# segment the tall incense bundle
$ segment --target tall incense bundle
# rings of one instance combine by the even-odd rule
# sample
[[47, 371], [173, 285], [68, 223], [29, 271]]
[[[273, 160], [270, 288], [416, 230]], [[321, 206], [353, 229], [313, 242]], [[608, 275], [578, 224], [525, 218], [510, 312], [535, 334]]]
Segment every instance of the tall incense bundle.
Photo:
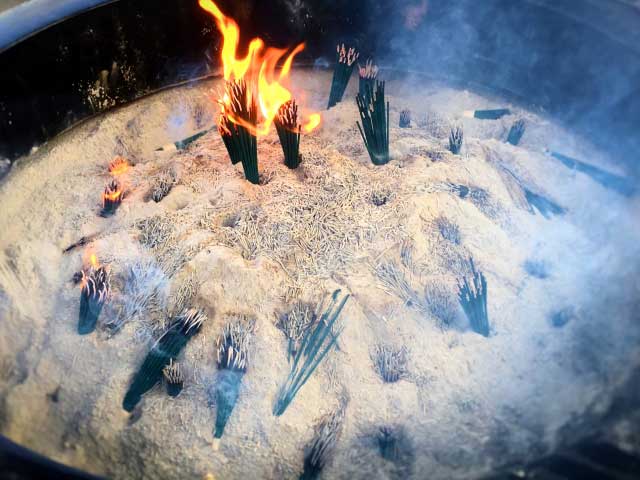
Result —
[[295, 100], [289, 100], [280, 107], [274, 121], [283, 151], [286, 166], [291, 169], [297, 168], [300, 163], [299, 147], [300, 141], [300, 133], [301, 127], [298, 123], [298, 107]]
[[172, 323], [162, 336], [153, 345], [133, 379], [125, 395], [122, 406], [126, 411], [131, 412], [141, 400], [142, 396], [160, 382], [164, 375], [165, 367], [173, 363], [186, 345], [200, 330], [207, 316], [200, 310], [193, 308], [184, 310]]
[[359, 54], [352, 46], [347, 50], [344, 44], [337, 46], [336, 62], [332, 82], [328, 104], [328, 109], [334, 106], [341, 101], [353, 71], [355, 63], [359, 56]]
[[244, 316], [240, 316], [226, 325], [222, 333], [216, 340], [218, 376], [214, 391], [215, 393], [216, 419], [214, 433], [214, 439], [220, 439], [223, 435], [227, 423], [238, 400], [241, 381], [246, 371], [252, 334], [255, 321]]
[[380, 82], [376, 82], [376, 90], [372, 91], [371, 86], [367, 86], [369, 101], [367, 101], [367, 97], [358, 93], [356, 99], [362, 124], [356, 122], [372, 162], [376, 165], [383, 165], [389, 162], [389, 103], [385, 103], [384, 93], [385, 81]]
[[82, 283], [78, 327], [78, 334], [85, 335], [94, 331], [103, 306], [110, 293], [110, 276], [108, 267], [96, 265], [82, 271]]
[[367, 85], [371, 88], [373, 92], [379, 69], [376, 65], [375, 66], [370, 58], [366, 63], [364, 67], [359, 64], [359, 94], [367, 99], [367, 103], [369, 101]]
[[227, 82], [225, 90], [230, 102], [222, 104], [223, 110], [219, 118], [218, 129], [230, 157], [232, 164], [242, 163], [245, 177], [250, 183], [259, 184], [257, 149], [257, 142], [255, 132], [250, 131], [250, 127], [256, 128], [257, 122], [257, 108], [254, 97], [250, 93], [244, 80]]

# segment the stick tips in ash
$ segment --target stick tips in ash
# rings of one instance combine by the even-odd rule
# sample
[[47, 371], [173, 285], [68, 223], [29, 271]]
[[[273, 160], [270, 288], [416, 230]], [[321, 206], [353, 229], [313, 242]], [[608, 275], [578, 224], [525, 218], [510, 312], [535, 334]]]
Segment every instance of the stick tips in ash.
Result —
[[95, 255], [92, 253], [90, 266], [82, 271], [81, 290], [80, 306], [78, 326], [78, 333], [82, 335], [88, 334], [94, 331], [103, 306], [110, 294], [110, 275], [108, 266], [100, 266]]
[[114, 179], [105, 187], [102, 197], [102, 209], [100, 213], [101, 216], [106, 217], [113, 215], [116, 211], [122, 202], [122, 199], [124, 195], [123, 188], [120, 182]]

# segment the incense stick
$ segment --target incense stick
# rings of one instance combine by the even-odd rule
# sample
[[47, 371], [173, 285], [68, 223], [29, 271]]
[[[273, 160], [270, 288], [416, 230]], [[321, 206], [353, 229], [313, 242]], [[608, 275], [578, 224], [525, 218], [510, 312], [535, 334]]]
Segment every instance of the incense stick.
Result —
[[370, 99], [367, 95], [368, 90], [367, 86], [370, 86], [372, 92], [374, 90], [377, 77], [379, 69], [376, 65], [375, 66], [370, 58], [366, 63], [364, 67], [359, 64], [359, 94], [367, 99], [367, 104]]
[[358, 93], [356, 100], [360, 114], [361, 122], [356, 122], [372, 162], [376, 165], [383, 165], [389, 162], [389, 103], [385, 103], [384, 94], [385, 82], [376, 82], [376, 91], [372, 91], [370, 86], [366, 86], [369, 93], [370, 102], [367, 102], [367, 97], [363, 96]]

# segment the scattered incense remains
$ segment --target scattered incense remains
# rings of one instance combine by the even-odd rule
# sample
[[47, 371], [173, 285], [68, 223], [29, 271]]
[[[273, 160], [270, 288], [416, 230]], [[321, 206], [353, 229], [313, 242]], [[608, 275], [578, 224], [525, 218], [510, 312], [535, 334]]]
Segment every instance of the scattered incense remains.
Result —
[[638, 190], [633, 181], [624, 177], [616, 175], [584, 162], [557, 152], [547, 150], [546, 152], [569, 169], [578, 171], [587, 175], [595, 181], [605, 187], [613, 190], [624, 196], [631, 196]]
[[566, 213], [566, 209], [540, 194], [537, 194], [525, 188], [524, 190], [526, 201], [530, 205], [532, 213], [535, 212], [534, 208], [538, 210], [546, 219], [551, 219], [551, 215], [562, 215]]
[[438, 216], [434, 222], [442, 238], [447, 241], [453, 244], [457, 245], [461, 245], [461, 237], [460, 230], [458, 225], [450, 221], [447, 217], [443, 216]]
[[150, 190], [149, 195], [154, 202], [158, 203], [164, 199], [170, 192], [176, 182], [176, 176], [175, 171], [171, 170], [166, 171], [162, 172], [155, 178], [153, 182]]
[[352, 46], [347, 50], [344, 44], [337, 46], [337, 50], [336, 61], [328, 103], [328, 109], [334, 106], [341, 101], [353, 71], [355, 62], [359, 58], [359, 53]]
[[402, 128], [408, 128], [410, 127], [411, 119], [411, 111], [406, 109], [401, 111], [399, 119], [399, 127]]
[[300, 162], [299, 146], [300, 142], [300, 133], [301, 127], [298, 123], [298, 107], [295, 100], [289, 100], [280, 107], [274, 121], [283, 151], [286, 166], [291, 169], [295, 169], [299, 166]]
[[359, 94], [366, 99], [366, 101], [368, 104], [370, 100], [369, 91], [370, 86], [370, 91], [374, 91], [375, 84], [379, 70], [377, 66], [373, 64], [372, 60], [368, 59], [364, 67], [359, 64]]
[[389, 103], [385, 103], [384, 92], [385, 82], [376, 82], [376, 88], [373, 92], [370, 86], [366, 86], [369, 93], [370, 101], [367, 102], [367, 98], [358, 93], [356, 99], [360, 115], [361, 122], [356, 122], [372, 162], [376, 165], [383, 165], [389, 162]]
[[288, 345], [287, 352], [289, 361], [296, 356], [299, 350], [301, 342], [306, 332], [314, 323], [316, 318], [313, 306], [307, 303], [297, 302], [290, 311], [281, 317], [277, 325], [284, 333], [288, 340]]
[[426, 305], [429, 311], [437, 320], [441, 327], [449, 327], [454, 324], [458, 316], [458, 307], [454, 294], [437, 282], [432, 282], [425, 285], [424, 294]]
[[63, 250], [63, 253], [68, 253], [73, 250], [77, 248], [85, 245], [91, 242], [97, 238], [100, 234], [100, 232], [81, 237], [79, 240], [73, 243], [67, 247]]
[[304, 463], [304, 468], [299, 480], [312, 480], [317, 479], [330, 458], [334, 453], [336, 445], [341, 433], [345, 416], [346, 402], [342, 401], [338, 409], [324, 417], [316, 427], [315, 436], [309, 445], [305, 448]]
[[163, 371], [163, 375], [166, 383], [167, 391], [168, 395], [172, 397], [176, 397], [180, 394], [183, 389], [184, 381], [184, 375], [181, 368], [179, 363], [173, 361], [171, 358], [168, 365], [164, 367]]
[[476, 271], [473, 259], [470, 258], [470, 266], [472, 274], [472, 286], [469, 282], [466, 277], [463, 277], [463, 281], [458, 283], [458, 295], [459, 301], [466, 315], [469, 320], [473, 331], [488, 338], [490, 331], [487, 306], [487, 283], [483, 272]]
[[86, 270], [82, 270], [82, 281], [80, 304], [78, 327], [78, 334], [85, 335], [94, 331], [103, 306], [110, 293], [110, 275], [108, 266], [99, 266], [92, 255], [92, 265]]
[[242, 163], [245, 177], [248, 181], [254, 184], [259, 184], [257, 148], [257, 140], [254, 132], [250, 131], [247, 125], [255, 128], [257, 124], [257, 107], [254, 99], [251, 95], [244, 80], [227, 82], [225, 90], [229, 100], [228, 104], [222, 103], [223, 111], [219, 118], [218, 129], [230, 157], [232, 164]]
[[105, 188], [102, 198], [102, 209], [100, 213], [101, 217], [107, 217], [113, 215], [121, 204], [123, 196], [123, 190], [121, 184], [114, 178]]
[[108, 168], [110, 175], [117, 176], [126, 173], [129, 169], [129, 164], [125, 158], [121, 156], [116, 156], [110, 163]]
[[410, 470], [414, 457], [414, 452], [413, 447], [405, 431], [401, 426], [383, 425], [378, 428], [376, 432], [376, 443], [381, 457], [406, 469]]
[[407, 374], [408, 352], [405, 346], [398, 348], [388, 345], [376, 345], [372, 358], [376, 371], [384, 383], [394, 383], [398, 381]]
[[225, 427], [238, 400], [241, 381], [246, 371], [251, 338], [255, 321], [243, 316], [239, 316], [229, 321], [216, 341], [218, 375], [214, 391], [215, 395], [216, 415], [214, 434], [214, 440], [222, 437]]
[[452, 127], [450, 132], [449, 139], [449, 150], [455, 155], [459, 155], [461, 151], [463, 142], [463, 129], [459, 126], [455, 126], [457, 127]]
[[273, 410], [274, 415], [279, 416], [285, 412], [291, 402], [327, 354], [336, 344], [341, 330], [334, 334], [332, 330], [350, 295], [346, 295], [338, 304], [338, 297], [342, 291], [336, 290], [329, 305], [312, 328], [307, 329], [304, 334], [299, 351], [295, 358], [289, 375], [284, 385], [280, 388], [276, 403]]
[[507, 142], [512, 145], [517, 146], [521, 140], [525, 132], [526, 125], [523, 119], [517, 119], [513, 124], [510, 129], [507, 139]]
[[510, 114], [512, 112], [508, 109], [490, 109], [486, 110], [477, 110], [467, 111], [463, 112], [463, 116], [469, 118], [474, 118], [482, 120], [496, 120]]
[[125, 395], [122, 406], [127, 412], [132, 412], [144, 394], [150, 390], [162, 380], [164, 373], [164, 368], [177, 358], [190, 339], [198, 333], [206, 319], [206, 315], [198, 309], [192, 308], [184, 311], [176, 318], [165, 332], [155, 343], [145, 358], [141, 366], [135, 375]]

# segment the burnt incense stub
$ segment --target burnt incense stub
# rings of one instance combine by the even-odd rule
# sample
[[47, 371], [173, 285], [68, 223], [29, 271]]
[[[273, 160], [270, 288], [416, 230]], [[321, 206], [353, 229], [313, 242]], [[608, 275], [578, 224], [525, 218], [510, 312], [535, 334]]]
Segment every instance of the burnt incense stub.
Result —
[[102, 197], [102, 209], [100, 213], [101, 216], [106, 217], [113, 215], [121, 204], [123, 196], [123, 189], [120, 183], [114, 178], [105, 188]]
[[108, 267], [104, 266], [92, 266], [87, 270], [82, 271], [80, 306], [78, 326], [78, 333], [82, 335], [88, 334], [94, 331], [103, 306], [110, 293], [110, 276]]
[[408, 128], [410, 127], [411, 119], [411, 112], [406, 109], [401, 111], [399, 121], [399, 127], [402, 128]]
[[300, 163], [299, 145], [300, 143], [300, 132], [301, 128], [298, 122], [298, 107], [295, 100], [289, 100], [280, 107], [274, 121], [283, 151], [285, 164], [288, 168], [293, 169], [297, 168]]

